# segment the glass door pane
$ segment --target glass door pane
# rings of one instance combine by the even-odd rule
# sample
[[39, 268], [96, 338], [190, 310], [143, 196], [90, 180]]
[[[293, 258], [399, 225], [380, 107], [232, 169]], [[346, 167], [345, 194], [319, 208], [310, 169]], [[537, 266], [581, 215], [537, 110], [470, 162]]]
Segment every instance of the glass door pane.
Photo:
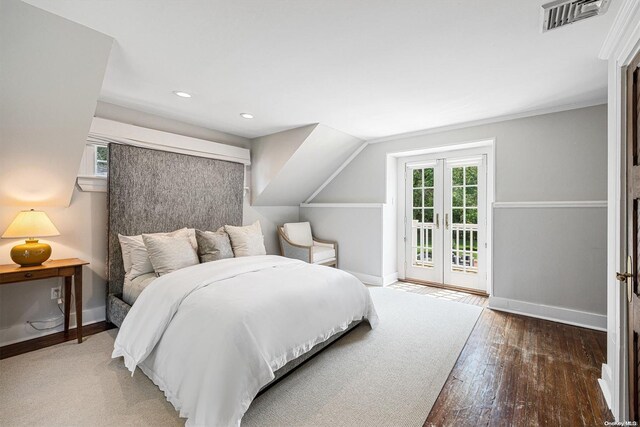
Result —
[[434, 218], [434, 167], [415, 169], [412, 171], [413, 179], [413, 196], [412, 205], [413, 217], [411, 222], [412, 234], [412, 252], [413, 254], [412, 265], [418, 267], [433, 267], [433, 241], [435, 225]]
[[477, 203], [478, 185], [477, 177], [478, 173], [478, 165], [455, 167], [451, 169], [452, 176], [451, 219], [451, 225], [450, 229], [452, 245], [451, 258], [452, 256], [451, 269], [455, 271], [476, 274], [478, 270], [478, 207]]
[[407, 277], [420, 280], [437, 282], [442, 280], [442, 240], [438, 233], [442, 233], [440, 229], [441, 190], [441, 162], [435, 161], [428, 164], [408, 167], [406, 184], [407, 188], [406, 221], [407, 227], [406, 254], [405, 258], [407, 262], [406, 273]]
[[444, 197], [445, 221], [444, 251], [449, 255], [445, 258], [444, 275], [444, 283], [449, 285], [458, 286], [481, 290], [486, 290], [485, 244], [486, 240], [486, 190], [485, 155], [476, 158], [460, 159], [454, 159], [450, 158], [446, 160]]

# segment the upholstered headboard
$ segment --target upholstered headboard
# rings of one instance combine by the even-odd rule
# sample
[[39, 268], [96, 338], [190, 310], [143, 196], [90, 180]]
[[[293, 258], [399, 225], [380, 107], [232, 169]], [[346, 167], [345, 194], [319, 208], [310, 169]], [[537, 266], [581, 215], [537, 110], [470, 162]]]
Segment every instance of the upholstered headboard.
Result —
[[158, 232], [166, 232], [185, 227], [206, 230], [215, 230], [226, 224], [242, 225], [244, 174], [244, 166], [238, 163], [117, 144], [111, 144], [109, 148], [108, 229], [108, 298], [121, 295], [123, 288], [124, 270], [118, 234], [129, 235]]

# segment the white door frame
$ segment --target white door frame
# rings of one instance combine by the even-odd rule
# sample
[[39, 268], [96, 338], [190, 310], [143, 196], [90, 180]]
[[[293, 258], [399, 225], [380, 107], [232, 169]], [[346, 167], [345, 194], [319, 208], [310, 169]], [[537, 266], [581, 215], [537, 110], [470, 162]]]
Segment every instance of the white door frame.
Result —
[[458, 144], [438, 146], [390, 155], [397, 158], [397, 196], [398, 200], [397, 207], [397, 240], [398, 278], [405, 279], [405, 250], [404, 239], [405, 235], [404, 214], [406, 196], [405, 195], [405, 180], [404, 175], [407, 163], [412, 163], [440, 158], [444, 155], [466, 156], [487, 155], [487, 180], [486, 184], [487, 210], [487, 248], [486, 252], [487, 280], [487, 293], [493, 296], [493, 205], [495, 198], [495, 138], [476, 141], [463, 142]]
[[615, 278], [616, 271], [622, 271], [625, 267], [623, 260], [626, 249], [626, 230], [625, 225], [626, 203], [626, 183], [625, 179], [626, 161], [625, 157], [626, 143], [626, 67], [640, 51], [640, 3], [636, 0], [624, 0], [598, 57], [608, 61], [608, 174], [607, 245], [607, 361], [602, 367], [602, 373], [599, 383], [609, 407], [617, 421], [627, 420], [629, 412], [628, 397], [628, 368], [626, 364], [627, 350], [626, 290]]

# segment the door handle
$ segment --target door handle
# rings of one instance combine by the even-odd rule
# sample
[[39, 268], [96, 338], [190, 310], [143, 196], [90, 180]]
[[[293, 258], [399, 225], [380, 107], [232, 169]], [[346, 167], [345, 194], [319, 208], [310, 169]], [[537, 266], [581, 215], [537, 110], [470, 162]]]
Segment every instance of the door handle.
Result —
[[446, 213], [445, 214], [445, 228], [448, 229], [449, 229], [449, 222], [448, 215], [450, 214]]
[[436, 229], [439, 229], [439, 215], [440, 214], [436, 213], [435, 224]]
[[626, 282], [627, 280], [628, 279], [633, 277], [633, 274], [629, 273], [623, 273], [617, 272], [616, 274], [616, 278], [617, 280], [622, 282]]
[[622, 283], [626, 283], [627, 287], [627, 297], [629, 304], [632, 300], [633, 284], [633, 280], [634, 274], [629, 272], [633, 271], [633, 261], [631, 256], [627, 256], [627, 271], [623, 273], [617, 272], [616, 275], [616, 279]]

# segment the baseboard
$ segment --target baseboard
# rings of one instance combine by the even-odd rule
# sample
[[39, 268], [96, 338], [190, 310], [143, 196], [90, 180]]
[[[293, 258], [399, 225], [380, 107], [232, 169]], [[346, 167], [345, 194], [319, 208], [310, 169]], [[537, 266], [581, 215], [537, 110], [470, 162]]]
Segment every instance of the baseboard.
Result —
[[365, 284], [375, 286], [387, 286], [398, 281], [398, 272], [396, 272], [382, 276], [377, 276], [358, 272], [347, 270], [343, 270], [353, 275]]
[[549, 320], [571, 325], [602, 331], [606, 331], [607, 321], [606, 315], [603, 315], [554, 306], [533, 303], [498, 297], [490, 296], [488, 304], [488, 308], [542, 319]]
[[611, 374], [608, 364], [604, 363], [601, 370], [601, 378], [598, 379], [598, 383], [600, 387], [608, 407], [611, 411], [612, 403], [611, 405], [612, 400], [612, 396], [610, 386], [612, 384], [611, 379]]
[[[0, 347], [40, 337], [54, 333], [64, 331], [64, 324], [44, 331], [38, 331], [26, 323], [13, 325], [8, 328], [0, 330]], [[106, 320], [106, 308], [103, 306], [83, 310], [83, 325], [87, 325]], [[70, 328], [76, 328], [76, 318], [75, 313], [71, 313], [70, 318]]]
[[365, 284], [375, 286], [383, 286], [383, 277], [353, 271], [347, 270], [343, 270], [353, 275]]
[[383, 286], [387, 286], [394, 283], [398, 281], [398, 276], [399, 278], [398, 272], [393, 272], [395, 273], [388, 274], [384, 276], [383, 277], [382, 284]]

